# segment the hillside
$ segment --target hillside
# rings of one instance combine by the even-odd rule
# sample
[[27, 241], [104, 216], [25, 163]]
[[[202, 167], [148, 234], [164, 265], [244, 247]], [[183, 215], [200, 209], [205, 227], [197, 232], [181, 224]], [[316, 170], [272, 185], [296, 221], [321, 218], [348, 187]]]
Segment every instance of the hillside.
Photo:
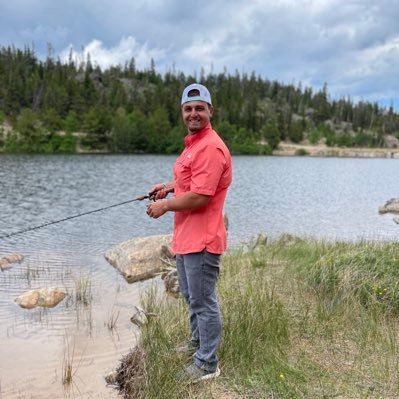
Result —
[[330, 147], [381, 148], [399, 148], [399, 116], [392, 108], [386, 109], [367, 101], [355, 103], [349, 98], [331, 99], [326, 84], [320, 90], [268, 80], [253, 73], [249, 75], [236, 73], [189, 75], [173, 70], [162, 75], [157, 72], [153, 61], [149, 70], [136, 70], [134, 58], [125, 64], [102, 70], [88, 59], [78, 65], [71, 60], [65, 63], [49, 55], [46, 60], [39, 60], [31, 49], [20, 50], [13, 47], [2, 47], [0, 51], [0, 126], [0, 150], [4, 152], [76, 152], [76, 139], [72, 133], [83, 132], [80, 144], [83, 151], [98, 151], [132, 153], [178, 153], [181, 149], [183, 127], [180, 120], [179, 98], [183, 89], [187, 84], [198, 81], [206, 85], [211, 91], [216, 111], [212, 123], [234, 154], [270, 154], [283, 142], [301, 143], [305, 140], [314, 145], [321, 142]]

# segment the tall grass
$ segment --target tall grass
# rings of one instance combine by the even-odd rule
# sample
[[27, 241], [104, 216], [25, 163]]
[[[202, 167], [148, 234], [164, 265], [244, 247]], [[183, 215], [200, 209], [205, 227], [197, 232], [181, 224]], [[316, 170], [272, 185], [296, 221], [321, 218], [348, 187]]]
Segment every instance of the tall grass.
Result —
[[92, 298], [91, 285], [91, 277], [88, 275], [80, 275], [74, 277], [75, 291], [75, 304], [80, 304], [86, 306], [88, 306], [91, 302]]
[[185, 302], [181, 299], [164, 298], [155, 288], [150, 290], [142, 297], [142, 306], [149, 312], [158, 314], [141, 330], [140, 347], [145, 351], [145, 365], [137, 395], [124, 397], [150, 398], [279, 398], [399, 398], [399, 349], [398, 338], [399, 324], [396, 318], [399, 309], [397, 284], [399, 275], [398, 266], [399, 246], [395, 243], [333, 243], [299, 239], [291, 236], [284, 236], [269, 245], [252, 249], [251, 245], [231, 251], [223, 258], [218, 290], [223, 322], [223, 336], [219, 352], [222, 375], [217, 380], [192, 386], [179, 383], [175, 378], [176, 373], [190, 360], [175, 353], [172, 349], [185, 341], [190, 335]]
[[[365, 242], [356, 244], [343, 242], [333, 243], [326, 243], [310, 241], [299, 241], [295, 248], [290, 250], [284, 249], [282, 254], [293, 262], [301, 261], [302, 265], [298, 270], [318, 295], [322, 299], [346, 306], [354, 305], [353, 301], [375, 311], [380, 310], [399, 315], [399, 243], [385, 243]], [[299, 255], [306, 252], [307, 256]]]

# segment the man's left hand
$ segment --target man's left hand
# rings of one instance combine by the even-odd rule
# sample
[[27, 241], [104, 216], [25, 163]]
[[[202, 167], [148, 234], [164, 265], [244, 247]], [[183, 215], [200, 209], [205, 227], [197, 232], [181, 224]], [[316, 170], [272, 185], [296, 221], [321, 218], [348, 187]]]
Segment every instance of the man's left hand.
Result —
[[168, 210], [167, 205], [166, 206], [167, 201], [157, 201], [159, 202], [154, 202], [147, 205], [147, 209], [146, 213], [152, 218], [156, 219], [165, 214]]

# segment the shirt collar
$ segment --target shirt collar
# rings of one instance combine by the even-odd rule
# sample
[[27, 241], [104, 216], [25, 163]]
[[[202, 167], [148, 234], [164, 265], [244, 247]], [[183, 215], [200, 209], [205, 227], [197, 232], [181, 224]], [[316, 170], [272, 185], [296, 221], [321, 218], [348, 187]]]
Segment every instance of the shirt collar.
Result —
[[194, 134], [187, 134], [184, 139], [186, 147], [190, 146], [191, 145], [196, 142], [202, 138], [212, 130], [211, 122], [202, 129], [196, 133]]

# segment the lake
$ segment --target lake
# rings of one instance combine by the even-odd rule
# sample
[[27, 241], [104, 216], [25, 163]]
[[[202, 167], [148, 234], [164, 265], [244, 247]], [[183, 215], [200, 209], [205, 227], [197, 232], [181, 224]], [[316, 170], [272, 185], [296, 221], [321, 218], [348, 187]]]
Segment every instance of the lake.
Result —
[[[153, 283], [163, 288], [159, 279], [129, 285], [104, 258], [104, 251], [131, 237], [171, 233], [173, 214], [167, 214], [155, 221], [145, 214], [146, 200], [131, 203], [0, 240], [0, 256], [15, 253], [23, 254], [25, 260], [0, 274], [0, 398], [108, 398], [117, 397], [113, 391], [105, 387], [103, 376], [118, 364], [118, 359], [134, 345], [139, 330], [129, 322], [134, 304], [139, 304], [140, 293]], [[394, 159], [365, 159], [235, 156], [234, 161], [234, 181], [228, 195], [225, 210], [229, 218], [229, 242], [231, 247], [263, 233], [274, 239], [283, 233], [333, 240], [396, 240], [399, 236], [399, 226], [393, 222], [393, 215], [379, 215], [378, 210], [388, 199], [399, 196], [399, 161]], [[170, 180], [175, 156], [135, 155], [90, 155], [52, 156], [0, 155], [0, 236], [118, 203], [146, 194], [154, 183]], [[73, 293], [81, 281], [88, 282], [89, 305], [83, 305], [69, 298], [53, 309], [22, 310], [13, 302], [16, 297], [29, 289], [56, 286]], [[72, 362], [74, 373], [73, 382], [67, 389], [62, 385], [63, 367], [67, 361]]]

